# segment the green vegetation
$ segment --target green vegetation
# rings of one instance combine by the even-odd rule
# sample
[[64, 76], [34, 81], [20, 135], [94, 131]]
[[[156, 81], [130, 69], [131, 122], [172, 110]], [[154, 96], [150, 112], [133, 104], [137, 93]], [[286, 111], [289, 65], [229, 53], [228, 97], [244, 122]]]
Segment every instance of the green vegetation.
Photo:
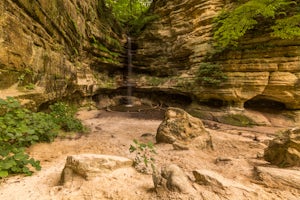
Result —
[[76, 108], [68, 105], [62, 102], [58, 102], [50, 106], [50, 110], [51, 110], [50, 116], [52, 117], [52, 121], [60, 127], [60, 129], [61, 129], [68, 132], [74, 131], [79, 132], [85, 132], [85, 128], [81, 122], [81, 121], [74, 117], [77, 110]]
[[113, 0], [105, 0], [106, 4], [107, 7], [112, 10], [112, 13], [116, 18], [118, 20], [122, 23], [127, 23], [140, 17], [141, 14], [147, 11], [149, 6], [152, 1], [150, 0], [117, 0], [119, 1]]
[[146, 24], [156, 19], [159, 16], [146, 14], [152, 2], [152, 0], [117, 0], [119, 1], [113, 0], [105, 0], [106, 4], [106, 5], [112, 12], [112, 13], [116, 19], [120, 22], [123, 27], [127, 28], [129, 33], [132, 34], [138, 34]]
[[214, 38], [218, 47], [223, 49], [230, 45], [235, 46], [238, 44], [240, 38], [245, 35], [247, 31], [255, 29], [257, 27], [262, 27], [266, 30], [270, 30], [272, 37], [278, 37], [284, 39], [291, 39], [295, 38], [300, 37], [300, 28], [299, 24], [300, 18], [300, 13], [299, 15], [300, 7], [299, 0], [248, 0], [244, 1], [238, 1], [236, 7], [232, 9], [223, 11], [215, 20], [216, 24], [216, 30], [214, 34]]
[[244, 127], [250, 127], [258, 124], [248, 117], [244, 115], [238, 114], [228, 114], [223, 116], [218, 119], [219, 122], [235, 126]]
[[196, 74], [197, 80], [199, 83], [204, 85], [211, 86], [215, 86], [220, 85], [223, 81], [227, 80], [227, 77], [223, 72], [220, 66], [216, 64], [206, 63], [201, 63], [198, 70]]
[[133, 140], [134, 144], [132, 146], [131, 144], [129, 149], [130, 153], [131, 153], [135, 152], [136, 154], [134, 161], [134, 165], [136, 168], [138, 170], [143, 173], [145, 173], [149, 172], [149, 167], [151, 167], [151, 170], [153, 174], [156, 173], [156, 169], [155, 160], [153, 156], [157, 153], [153, 144], [153, 143], [150, 142], [146, 143], [141, 143], [135, 139]]
[[9, 96], [6, 100], [0, 99], [0, 178], [6, 177], [10, 174], [23, 173], [27, 175], [31, 175], [30, 165], [37, 170], [41, 170], [40, 162], [32, 158], [25, 152], [25, 148], [33, 144], [40, 142], [52, 142], [57, 136], [60, 128], [66, 131], [84, 131], [84, 128], [80, 121], [74, 117], [76, 110], [63, 103], [57, 103], [49, 107], [52, 111], [48, 114], [43, 112], [32, 112], [27, 109], [23, 108], [17, 100]]

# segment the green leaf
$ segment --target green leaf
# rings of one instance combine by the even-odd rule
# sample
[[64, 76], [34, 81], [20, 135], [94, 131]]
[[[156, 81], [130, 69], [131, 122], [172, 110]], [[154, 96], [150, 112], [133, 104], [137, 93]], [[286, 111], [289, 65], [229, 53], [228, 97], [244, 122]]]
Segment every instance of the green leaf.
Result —
[[9, 171], [0, 170], [0, 177], [2, 178], [7, 177], [9, 173], [7, 172]]

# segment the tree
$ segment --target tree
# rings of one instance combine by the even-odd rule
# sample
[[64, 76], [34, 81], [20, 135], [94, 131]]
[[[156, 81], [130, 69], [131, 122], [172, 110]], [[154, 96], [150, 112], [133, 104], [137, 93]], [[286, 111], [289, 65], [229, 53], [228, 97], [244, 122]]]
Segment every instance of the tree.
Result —
[[107, 7], [111, 9], [113, 14], [121, 23], [125, 24], [136, 19], [140, 17], [140, 15], [146, 11], [149, 7], [152, 1], [153, 0], [105, 0], [106, 4]]
[[271, 37], [278, 37], [284, 39], [292, 39], [300, 37], [300, 13], [299, 15], [300, 8], [300, 4], [299, 0], [248, 0], [243, 3], [238, 3], [236, 7], [232, 10], [223, 11], [215, 20], [216, 24], [216, 28], [214, 34], [214, 38], [218, 47], [225, 48], [231, 45], [236, 46], [240, 38], [246, 34], [246, 32], [261, 24], [263, 20], [270, 20], [269, 27], [271, 31]]

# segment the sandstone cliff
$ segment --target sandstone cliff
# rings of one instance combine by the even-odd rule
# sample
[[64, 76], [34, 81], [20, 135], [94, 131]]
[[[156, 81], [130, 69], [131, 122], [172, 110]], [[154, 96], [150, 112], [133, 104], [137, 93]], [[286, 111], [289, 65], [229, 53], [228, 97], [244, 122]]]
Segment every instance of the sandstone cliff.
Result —
[[[256, 104], [264, 105], [269, 103], [291, 109], [300, 109], [300, 40], [283, 40], [271, 38], [266, 31], [259, 31], [248, 35], [243, 38], [238, 48], [232, 49], [228, 49], [221, 53], [213, 55], [212, 37], [213, 19], [224, 7], [229, 5], [230, 1], [218, 0], [176, 0], [170, 1], [158, 0], [153, 2], [152, 9], [154, 13], [160, 16], [156, 21], [148, 25], [136, 41], [138, 47], [135, 59], [136, 71], [145, 73], [144, 77], [140, 76], [135, 78], [141, 87], [148, 87], [152, 84], [153, 76], [157, 76], [156, 83], [158, 87], [172, 89], [180, 92], [184, 92], [201, 102], [215, 101], [224, 105], [242, 108]], [[218, 64], [221, 68], [228, 78], [217, 87], [205, 86], [197, 81], [196, 73], [203, 62]], [[150, 74], [152, 78], [146, 78]]]
[[77, 94], [84, 96], [92, 95], [98, 88], [114, 87], [115, 81], [110, 75], [111, 71], [122, 68], [122, 60], [120, 55], [124, 52], [123, 47], [124, 40], [121, 27], [115, 22], [105, 6], [103, 0], [93, 0], [89, 1], [73, 0], [39, 0], [35, 1], [25, 0], [2, 0], [0, 3], [0, 91], [1, 89], [0, 99], [9, 96], [18, 96], [22, 98], [33, 100], [34, 106], [38, 106], [42, 103], [51, 100]]
[[[133, 60], [134, 67], [132, 79], [136, 82], [136, 87], [143, 90], [149, 88], [153, 91], [160, 91], [183, 94], [196, 101], [207, 102], [241, 108], [245, 106], [272, 104], [283, 108], [300, 109], [300, 40], [287, 40], [271, 39], [266, 31], [261, 31], [245, 36], [238, 48], [225, 50], [221, 53], [212, 55], [214, 51], [212, 37], [213, 19], [223, 8], [229, 5], [231, 1], [217, 0], [155, 0], [151, 6], [150, 13], [160, 16], [144, 28], [139, 36], [135, 38], [133, 46], [135, 54]], [[41, 0], [34, 1], [24, 0], [2, 0], [0, 4], [0, 82], [1, 98], [8, 96], [19, 96], [33, 100], [34, 106], [38, 106], [44, 102], [68, 96], [90, 96], [104, 89], [115, 89], [119, 87], [118, 80], [122, 80], [124, 46], [125, 42], [124, 31], [113, 19], [103, 0], [82, 1], [76, 0], [49, 1]], [[196, 77], [202, 63], [213, 63], [219, 66], [228, 78], [216, 86], [202, 84]]]

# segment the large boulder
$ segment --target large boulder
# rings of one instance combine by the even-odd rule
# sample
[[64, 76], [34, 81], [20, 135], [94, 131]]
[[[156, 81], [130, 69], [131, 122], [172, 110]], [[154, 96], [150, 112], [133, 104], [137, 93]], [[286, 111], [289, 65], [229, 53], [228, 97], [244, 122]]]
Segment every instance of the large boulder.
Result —
[[165, 117], [163, 121], [158, 128], [156, 138], [157, 143], [171, 143], [169, 144], [178, 143], [182, 143], [186, 144], [193, 141], [197, 138], [197, 143], [198, 143], [197, 147], [204, 148], [208, 147], [212, 147], [212, 142], [211, 137], [209, 133], [205, 128], [201, 120], [190, 115], [182, 109], [179, 108], [169, 107], [165, 113]]
[[265, 149], [264, 156], [265, 160], [269, 161], [270, 163], [278, 166], [281, 167], [300, 166], [300, 127], [290, 129], [286, 131], [282, 134], [274, 139], [275, 140], [270, 141], [269, 146]]

